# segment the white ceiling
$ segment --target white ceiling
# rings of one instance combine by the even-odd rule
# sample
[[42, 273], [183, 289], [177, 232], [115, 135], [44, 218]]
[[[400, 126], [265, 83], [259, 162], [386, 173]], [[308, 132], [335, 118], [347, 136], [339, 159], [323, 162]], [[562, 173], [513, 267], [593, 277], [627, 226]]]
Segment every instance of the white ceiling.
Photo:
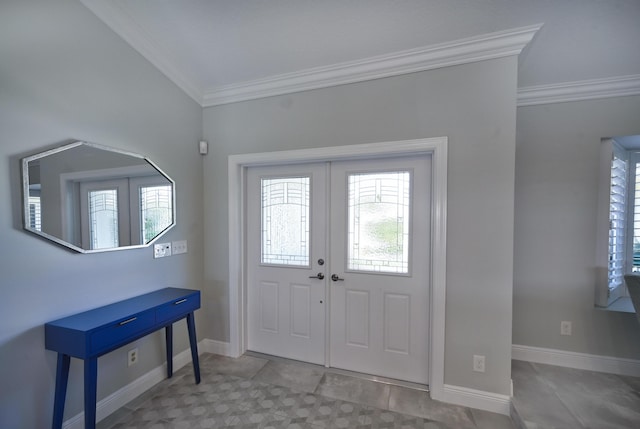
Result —
[[231, 86], [354, 61], [510, 29], [545, 23], [519, 57], [519, 87], [640, 74], [640, 1], [632, 0], [137, 0], [80, 0], [106, 23], [191, 95], [202, 98], [202, 94]]

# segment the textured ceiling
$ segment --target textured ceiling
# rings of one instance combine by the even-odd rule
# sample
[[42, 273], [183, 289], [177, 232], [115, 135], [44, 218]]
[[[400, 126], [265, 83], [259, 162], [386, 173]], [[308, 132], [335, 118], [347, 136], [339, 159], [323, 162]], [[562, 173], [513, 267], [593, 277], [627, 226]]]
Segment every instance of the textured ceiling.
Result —
[[163, 61], [199, 90], [204, 91], [239, 83], [421, 47], [503, 30], [545, 23], [520, 56], [519, 87], [608, 77], [640, 74], [640, 1], [632, 0], [248, 0], [81, 0], [93, 10], [106, 6], [124, 25], [117, 32], [122, 33], [122, 28], [140, 33], [162, 55]]

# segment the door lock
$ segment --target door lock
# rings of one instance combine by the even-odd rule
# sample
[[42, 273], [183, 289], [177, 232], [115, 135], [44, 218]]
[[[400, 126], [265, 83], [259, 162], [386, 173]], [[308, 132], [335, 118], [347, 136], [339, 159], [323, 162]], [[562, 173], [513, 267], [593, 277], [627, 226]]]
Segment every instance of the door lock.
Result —
[[309, 276], [309, 278], [313, 279], [317, 279], [321, 280], [324, 279], [325, 276], [324, 275], [322, 272], [320, 272], [315, 276]]
[[338, 281], [344, 281], [344, 279], [339, 277], [337, 274], [332, 274], [331, 279], [331, 280], [335, 282]]

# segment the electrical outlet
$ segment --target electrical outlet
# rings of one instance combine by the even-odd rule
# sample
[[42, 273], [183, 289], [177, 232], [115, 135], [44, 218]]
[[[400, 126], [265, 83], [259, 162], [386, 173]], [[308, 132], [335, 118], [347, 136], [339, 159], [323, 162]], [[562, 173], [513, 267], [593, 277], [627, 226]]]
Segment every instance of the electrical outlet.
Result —
[[572, 322], [570, 321], [561, 321], [560, 334], [562, 335], [571, 336], [572, 334]]
[[160, 258], [170, 256], [172, 255], [172, 247], [171, 243], [162, 243], [158, 244], [154, 244], [154, 258]]
[[473, 355], [473, 371], [478, 372], [485, 372], [485, 356], [481, 355]]
[[128, 366], [131, 366], [137, 363], [138, 359], [138, 350], [139, 349], [135, 348], [131, 350], [129, 350], [128, 355]]
[[175, 255], [180, 254], [187, 253], [187, 242], [186, 240], [182, 240], [180, 241], [174, 241], [172, 244], [172, 254]]

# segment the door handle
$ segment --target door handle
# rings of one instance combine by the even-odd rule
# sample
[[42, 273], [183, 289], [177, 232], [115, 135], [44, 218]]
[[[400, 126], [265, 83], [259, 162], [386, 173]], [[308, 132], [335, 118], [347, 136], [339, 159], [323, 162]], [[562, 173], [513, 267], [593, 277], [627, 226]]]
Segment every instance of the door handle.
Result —
[[331, 280], [335, 282], [338, 281], [344, 281], [344, 279], [339, 277], [337, 274], [332, 274], [331, 279]]
[[320, 272], [315, 276], [309, 276], [309, 278], [314, 279], [320, 279], [320, 280], [324, 279], [325, 276], [324, 275], [322, 272]]

